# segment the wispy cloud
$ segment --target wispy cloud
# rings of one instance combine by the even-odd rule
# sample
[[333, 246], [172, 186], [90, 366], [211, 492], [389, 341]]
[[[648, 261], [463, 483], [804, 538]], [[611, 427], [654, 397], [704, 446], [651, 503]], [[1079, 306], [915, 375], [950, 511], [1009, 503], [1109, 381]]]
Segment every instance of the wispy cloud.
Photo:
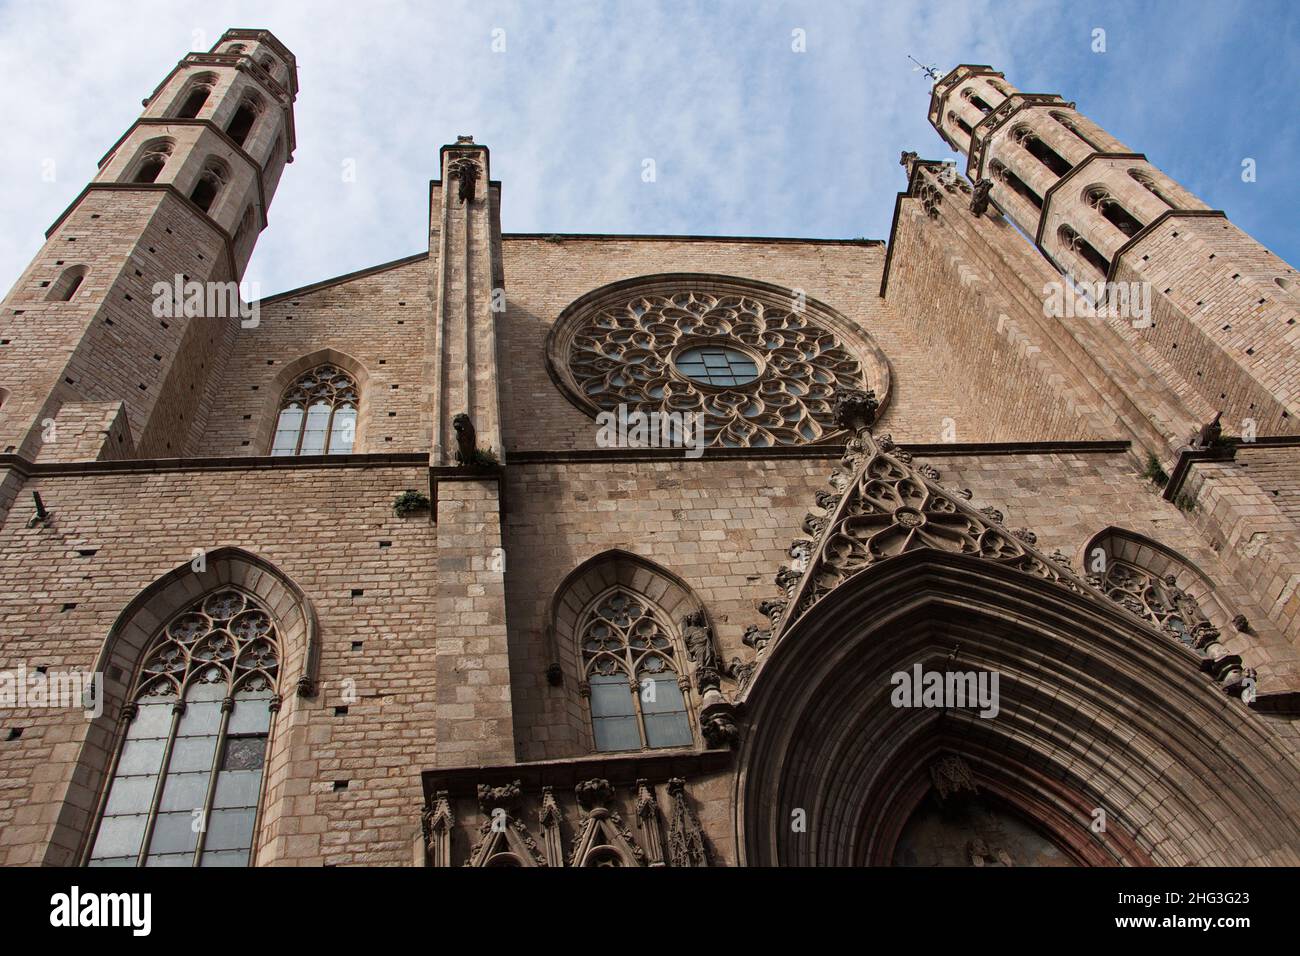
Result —
[[[929, 87], [905, 59], [908, 52], [946, 69], [958, 62], [991, 62], [1026, 90], [1059, 92], [1282, 255], [1300, 260], [1293, 224], [1300, 191], [1288, 165], [1297, 148], [1293, 103], [1300, 22], [1290, 5], [1010, 3], [524, 3], [138, 2], [122, 6], [68, 1], [0, 6], [0, 98], [10, 135], [0, 158], [0, 273], [11, 283], [41, 244], [42, 233], [94, 173], [95, 163], [138, 114], [140, 101], [186, 51], [207, 47], [229, 26], [264, 26], [274, 31], [299, 58], [298, 151], [282, 182], [248, 275], [270, 293], [422, 250], [427, 244], [427, 181], [437, 175], [437, 148], [466, 132], [492, 149], [492, 175], [504, 183], [503, 224], [506, 231], [698, 233], [885, 238], [901, 174], [896, 158], [905, 147], [939, 159], [951, 154], [924, 120]], [[1257, 183], [1240, 182], [1240, 160], [1249, 155], [1259, 163]], [[1091, 51], [1092, 30], [1107, 30], [1107, 53]], [[805, 31], [806, 53], [792, 50], [795, 29]], [[493, 30], [504, 30], [505, 52], [493, 52]], [[655, 183], [641, 179], [645, 159], [655, 162]], [[356, 182], [344, 182], [343, 161], [355, 161]], [[53, 161], [54, 182], [41, 178]]]

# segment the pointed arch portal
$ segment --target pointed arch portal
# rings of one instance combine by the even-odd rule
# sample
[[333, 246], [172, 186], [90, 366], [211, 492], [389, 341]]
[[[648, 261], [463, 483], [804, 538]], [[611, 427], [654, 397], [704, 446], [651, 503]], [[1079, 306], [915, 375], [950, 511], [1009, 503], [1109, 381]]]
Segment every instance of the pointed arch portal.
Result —
[[[1300, 862], [1299, 770], [1280, 750], [1264, 718], [1215, 686], [1191, 650], [1164, 639], [1104, 600], [979, 557], [922, 548], [882, 562], [843, 583], [785, 630], [767, 651], [743, 699], [745, 715], [734, 804], [738, 858], [747, 865], [856, 865], [904, 862], [927, 813], [938, 828], [970, 836], [962, 851], [977, 865], [1052, 861], [1086, 865], [1289, 864]], [[997, 715], [981, 718], [978, 708], [893, 706], [894, 675], [919, 665], [925, 670], [997, 673]], [[1023, 860], [960, 825], [973, 800], [982, 815], [1033, 851]]]

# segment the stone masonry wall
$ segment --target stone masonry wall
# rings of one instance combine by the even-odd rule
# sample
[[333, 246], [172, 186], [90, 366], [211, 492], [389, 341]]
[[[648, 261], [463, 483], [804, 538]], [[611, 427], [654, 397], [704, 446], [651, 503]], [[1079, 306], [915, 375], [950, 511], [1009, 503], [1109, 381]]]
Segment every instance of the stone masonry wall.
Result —
[[[391, 510], [392, 499], [406, 488], [428, 487], [423, 466], [360, 467], [333, 467], [100, 473], [31, 479], [18, 494], [39, 490], [55, 518], [51, 527], [26, 528], [30, 508], [14, 508], [0, 530], [0, 627], [0, 670], [46, 666], [53, 672], [91, 667], [117, 615], [137, 594], [164, 573], [193, 559], [193, 550], [235, 545], [270, 560], [307, 593], [319, 618], [322, 647], [319, 694], [313, 699], [292, 698], [296, 674], [286, 674], [281, 688], [287, 699], [271, 750], [289, 748], [282, 764], [291, 779], [267, 783], [287, 787], [295, 818], [268, 863], [406, 863], [422, 805], [418, 770], [433, 764], [436, 741], [435, 597], [429, 573], [434, 561], [436, 530], [426, 513], [398, 519]], [[36, 862], [65, 795], [79, 807], [94, 807], [94, 794], [67, 792], [87, 724], [79, 711], [47, 710], [6, 711], [0, 736], [0, 866]], [[50, 862], [76, 862], [66, 855]]]

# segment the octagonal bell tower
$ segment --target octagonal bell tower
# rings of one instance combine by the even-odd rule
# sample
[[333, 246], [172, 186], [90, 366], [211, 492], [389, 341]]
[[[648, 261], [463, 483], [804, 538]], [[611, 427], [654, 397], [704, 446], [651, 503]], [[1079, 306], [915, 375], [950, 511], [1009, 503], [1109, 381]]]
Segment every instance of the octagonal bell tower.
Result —
[[972, 182], [989, 181], [992, 204], [1025, 233], [1054, 267], [1105, 303], [1116, 283], [1138, 283], [1151, 305], [1148, 316], [1115, 320], [1115, 328], [1139, 348], [1203, 421], [1222, 411], [1225, 431], [1262, 434], [1300, 434], [1300, 278], [1294, 268], [1233, 225], [1223, 212], [1212, 208], [1057, 95], [1025, 93], [1007, 83], [1003, 74], [986, 65], [959, 65], [934, 84], [929, 109], [930, 122], [953, 150], [967, 154], [966, 172]]

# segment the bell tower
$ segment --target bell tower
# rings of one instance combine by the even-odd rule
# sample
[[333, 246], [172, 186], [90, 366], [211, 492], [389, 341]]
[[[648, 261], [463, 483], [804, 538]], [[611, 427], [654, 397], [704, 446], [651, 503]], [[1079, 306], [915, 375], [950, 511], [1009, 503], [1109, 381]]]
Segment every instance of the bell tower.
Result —
[[929, 111], [930, 122], [953, 149], [967, 155], [967, 174], [972, 182], [988, 181], [991, 202], [1032, 240], [1051, 265], [1104, 304], [1117, 292], [1114, 283], [1137, 284], [1150, 307], [1145, 316], [1133, 309], [1108, 319], [1203, 422], [1222, 412], [1226, 432], [1269, 435], [1300, 434], [1300, 278], [1297, 271], [1150, 163], [1055, 94], [1021, 93], [988, 65], [960, 65], [934, 84]]
[[[0, 305], [0, 383], [8, 393], [0, 410], [0, 451], [36, 460], [90, 460], [106, 458], [183, 456], [202, 426], [204, 385], [241, 323], [237, 286], [251, 255], [280, 176], [295, 148], [293, 105], [298, 88], [294, 55], [267, 31], [232, 29], [209, 52], [187, 54], [143, 102], [144, 111], [99, 163], [98, 173], [47, 232], [45, 245]], [[160, 289], [195, 289], [203, 288], [201, 315], [175, 301], [160, 306]]]

